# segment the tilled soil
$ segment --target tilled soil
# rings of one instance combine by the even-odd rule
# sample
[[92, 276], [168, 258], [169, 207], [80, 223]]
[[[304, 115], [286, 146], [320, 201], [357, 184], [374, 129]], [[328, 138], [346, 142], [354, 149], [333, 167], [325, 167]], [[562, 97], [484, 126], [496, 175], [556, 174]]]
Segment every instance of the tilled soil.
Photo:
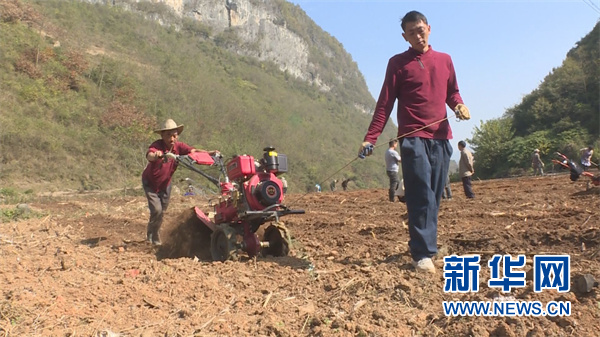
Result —
[[[206, 200], [199, 197], [174, 196], [162, 230], [163, 246], [157, 249], [144, 242], [148, 211], [144, 196], [79, 195], [68, 197], [47, 197], [30, 205], [34, 216], [29, 219], [0, 223], [0, 336], [475, 336], [598, 336], [600, 329], [600, 289], [597, 285], [589, 292], [582, 292], [574, 285], [567, 294], [551, 290], [534, 293], [530, 276], [526, 286], [504, 293], [487, 285], [490, 273], [486, 262], [495, 254], [526, 255], [527, 261], [524, 271], [531, 270], [533, 255], [568, 253], [571, 257], [571, 279], [575, 282], [583, 273], [600, 280], [600, 188], [586, 189], [586, 180], [571, 183], [566, 175], [474, 181], [475, 199], [465, 199], [461, 184], [452, 184], [454, 199], [442, 201], [439, 219], [439, 255], [435, 260], [438, 270], [436, 275], [416, 273], [410, 263], [406, 208], [404, 204], [387, 202], [387, 189], [339, 191], [286, 196], [286, 203], [292, 207], [307, 210], [305, 215], [292, 215], [282, 218], [293, 237], [289, 256], [249, 258], [242, 253], [238, 261], [212, 262], [210, 258], [210, 232], [195, 219], [192, 208], [197, 205], [206, 212], [211, 210]], [[571, 301], [573, 314], [567, 317], [445, 317], [441, 302], [450, 300], [489, 301], [508, 298], [542, 301]], [[443, 256], [480, 254], [481, 268], [479, 292], [444, 293]], [[3, 205], [3, 210], [17, 205]]]

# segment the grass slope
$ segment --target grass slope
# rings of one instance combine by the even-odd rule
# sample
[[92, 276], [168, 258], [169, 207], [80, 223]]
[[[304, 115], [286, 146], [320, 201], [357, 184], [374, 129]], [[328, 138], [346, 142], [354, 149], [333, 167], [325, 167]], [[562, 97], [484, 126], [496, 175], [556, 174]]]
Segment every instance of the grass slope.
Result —
[[[188, 21], [181, 25], [161, 25], [141, 15], [114, 7], [67, 1], [23, 1], [11, 0], [4, 3], [0, 25], [0, 117], [1, 187], [42, 190], [119, 188], [137, 186], [145, 163], [144, 154], [147, 147], [157, 136], [150, 131], [163, 119], [171, 118], [187, 126], [180, 140], [199, 148], [220, 150], [227, 156], [244, 153], [261, 156], [263, 146], [272, 145], [288, 156], [290, 171], [287, 175], [292, 190], [303, 191], [326, 178], [354, 158], [371, 116], [361, 113], [339, 95], [323, 92], [282, 72], [273, 64], [233, 54], [222, 48], [209, 36], [207, 27]], [[382, 147], [375, 157], [349, 166], [333, 178], [356, 176], [358, 187], [381, 186], [386, 183]], [[394, 126], [390, 124], [380, 141], [395, 136]], [[179, 169], [176, 179], [193, 174]]]

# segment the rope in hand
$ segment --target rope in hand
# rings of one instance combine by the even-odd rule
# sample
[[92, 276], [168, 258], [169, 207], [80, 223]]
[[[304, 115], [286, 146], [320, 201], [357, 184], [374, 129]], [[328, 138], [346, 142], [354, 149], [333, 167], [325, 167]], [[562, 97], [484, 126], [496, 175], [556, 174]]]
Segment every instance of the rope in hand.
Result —
[[[397, 140], [408, 136], [412, 134], [444, 121], [448, 120], [449, 116], [439, 120], [401, 135], [395, 138], [390, 140]], [[341, 168], [336, 171], [330, 175], [321, 182], [317, 184], [321, 185], [330, 179], [338, 173], [350, 165], [355, 161], [361, 157], [357, 156], [350, 161]], [[303, 198], [307, 195], [311, 193], [310, 191], [302, 195], [297, 199], [291, 202], [289, 205], [290, 206]], [[386, 143], [382, 143], [376, 146], [373, 146], [373, 149], [377, 148], [384, 145], [388, 145]]]

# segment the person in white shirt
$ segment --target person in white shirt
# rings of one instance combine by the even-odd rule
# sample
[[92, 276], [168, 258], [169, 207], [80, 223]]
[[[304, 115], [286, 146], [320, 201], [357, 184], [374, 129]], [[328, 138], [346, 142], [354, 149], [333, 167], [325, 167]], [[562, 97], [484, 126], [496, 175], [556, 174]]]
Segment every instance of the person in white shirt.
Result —
[[398, 143], [398, 139], [394, 139], [389, 142], [389, 147], [385, 154], [386, 172], [389, 179], [389, 201], [392, 202], [394, 201], [395, 193], [400, 183], [398, 175], [399, 167], [399, 163], [401, 163], [401, 158], [399, 154], [396, 149]]
[[581, 155], [581, 164], [583, 167], [584, 171], [588, 171], [591, 167], [592, 163], [591, 159], [593, 155], [593, 148], [594, 147], [590, 146], [589, 147], [580, 149]]

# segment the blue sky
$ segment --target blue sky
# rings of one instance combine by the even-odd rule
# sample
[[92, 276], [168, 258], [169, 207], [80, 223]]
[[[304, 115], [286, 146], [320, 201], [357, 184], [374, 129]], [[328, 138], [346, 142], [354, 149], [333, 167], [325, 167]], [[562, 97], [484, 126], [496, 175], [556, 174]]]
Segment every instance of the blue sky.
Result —
[[[533, 0], [441, 1], [399, 1], [291, 0], [293, 4], [298, 4], [321, 28], [339, 40], [358, 66], [374, 99], [378, 97], [389, 58], [407, 49], [409, 45], [401, 35], [400, 19], [408, 11], [417, 10], [425, 14], [431, 26], [430, 45], [436, 50], [450, 54], [454, 62], [461, 94], [472, 115], [472, 120], [458, 122], [452, 119], [454, 138], [451, 142], [454, 148], [459, 140], [472, 137], [473, 128], [484, 121], [502, 116], [506, 109], [520, 103], [523, 96], [534, 90], [553, 69], [561, 65], [567, 53], [582, 38], [590, 32], [600, 17], [600, 0], [587, 0], [537, 1]], [[453, 159], [457, 158], [458, 151], [454, 151]]]

